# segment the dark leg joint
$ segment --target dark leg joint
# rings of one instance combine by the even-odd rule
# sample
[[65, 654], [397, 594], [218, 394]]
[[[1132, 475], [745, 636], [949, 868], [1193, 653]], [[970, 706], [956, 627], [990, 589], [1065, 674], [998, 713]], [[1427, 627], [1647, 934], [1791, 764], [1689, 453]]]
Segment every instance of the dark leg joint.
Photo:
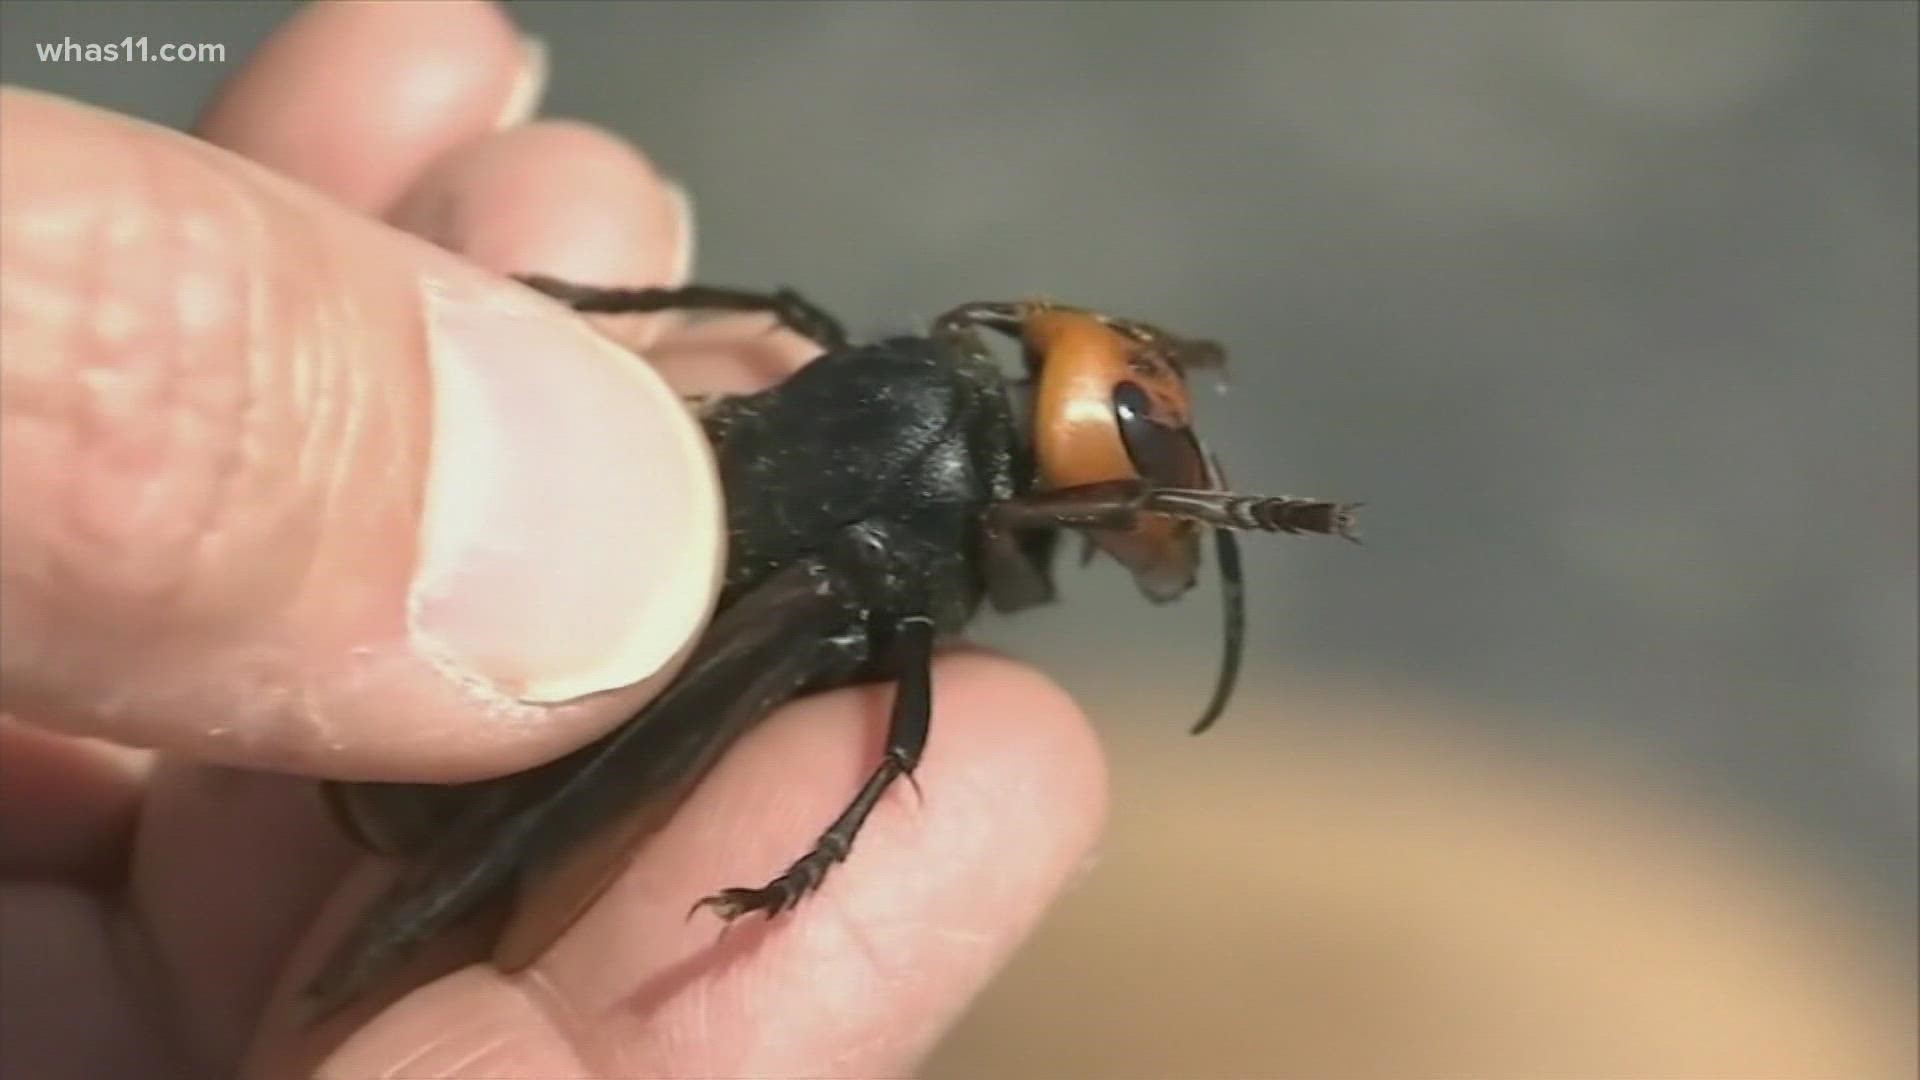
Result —
[[855, 838], [883, 794], [893, 782], [905, 776], [910, 784], [928, 733], [931, 712], [930, 675], [933, 632], [932, 621], [921, 615], [901, 620], [893, 629], [891, 647], [898, 669], [899, 681], [890, 717], [886, 755], [851, 802], [805, 854], [765, 886], [757, 888], [730, 888], [698, 901], [688, 915], [706, 906], [728, 922], [758, 910], [771, 917], [795, 907], [804, 896], [818, 888], [830, 868], [848, 857]]

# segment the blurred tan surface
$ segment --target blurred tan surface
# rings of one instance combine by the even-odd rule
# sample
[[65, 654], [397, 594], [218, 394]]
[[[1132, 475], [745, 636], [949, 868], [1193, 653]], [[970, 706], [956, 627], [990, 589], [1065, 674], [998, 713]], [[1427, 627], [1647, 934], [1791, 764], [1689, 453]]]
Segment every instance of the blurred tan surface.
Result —
[[1834, 889], [1722, 816], [1664, 795], [1643, 765], [1597, 762], [1588, 751], [1475, 743], [1438, 711], [1405, 700], [1293, 691], [1282, 706], [1262, 708], [1253, 694], [1217, 737], [1191, 741], [1171, 722], [1159, 733], [1132, 724], [1108, 728], [1115, 789], [1114, 816], [1102, 859], [927, 1066], [927, 1078], [1299, 1077], [1894, 1078], [1914, 1076], [1913, 998], [1900, 960]]

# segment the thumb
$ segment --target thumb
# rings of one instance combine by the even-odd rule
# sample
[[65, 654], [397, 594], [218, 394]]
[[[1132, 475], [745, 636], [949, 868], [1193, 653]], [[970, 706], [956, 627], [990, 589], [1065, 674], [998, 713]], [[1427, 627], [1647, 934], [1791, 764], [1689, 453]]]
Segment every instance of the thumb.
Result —
[[36, 94], [0, 93], [0, 683], [0, 708], [77, 733], [229, 763], [356, 779], [457, 780], [504, 772], [553, 756], [612, 726], [666, 682], [710, 609], [722, 562], [722, 508], [708, 446], [678, 399], [650, 369], [541, 297], [185, 136]]

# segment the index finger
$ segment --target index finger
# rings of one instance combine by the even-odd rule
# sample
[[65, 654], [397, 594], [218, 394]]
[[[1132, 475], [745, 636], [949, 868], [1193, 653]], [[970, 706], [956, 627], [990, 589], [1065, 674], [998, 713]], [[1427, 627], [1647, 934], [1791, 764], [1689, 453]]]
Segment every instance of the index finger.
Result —
[[532, 110], [544, 79], [543, 51], [520, 34], [494, 3], [461, 1], [424, 4], [315, 4], [305, 9], [267, 39], [250, 61], [218, 91], [194, 129], [205, 139], [326, 192], [350, 207], [377, 214], [388, 209], [432, 161], [464, 142], [525, 118]]

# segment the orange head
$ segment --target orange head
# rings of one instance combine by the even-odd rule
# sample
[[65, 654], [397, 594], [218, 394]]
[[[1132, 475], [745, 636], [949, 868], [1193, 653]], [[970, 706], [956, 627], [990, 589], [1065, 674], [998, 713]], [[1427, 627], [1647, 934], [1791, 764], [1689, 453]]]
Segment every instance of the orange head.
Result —
[[[1210, 343], [1181, 340], [1150, 326], [1073, 309], [1035, 305], [1023, 320], [1022, 332], [1035, 382], [1032, 419], [1034, 447], [1040, 482], [1052, 490], [1114, 480], [1140, 480], [1162, 488], [1207, 489], [1220, 486], [1191, 425], [1191, 408], [1185, 377], [1187, 368], [1220, 364], [1220, 350]], [[1193, 585], [1199, 561], [1199, 527], [1190, 521], [1149, 514], [1128, 530], [1088, 530], [1091, 542], [1128, 568], [1144, 594], [1158, 602], [1173, 600]]]

